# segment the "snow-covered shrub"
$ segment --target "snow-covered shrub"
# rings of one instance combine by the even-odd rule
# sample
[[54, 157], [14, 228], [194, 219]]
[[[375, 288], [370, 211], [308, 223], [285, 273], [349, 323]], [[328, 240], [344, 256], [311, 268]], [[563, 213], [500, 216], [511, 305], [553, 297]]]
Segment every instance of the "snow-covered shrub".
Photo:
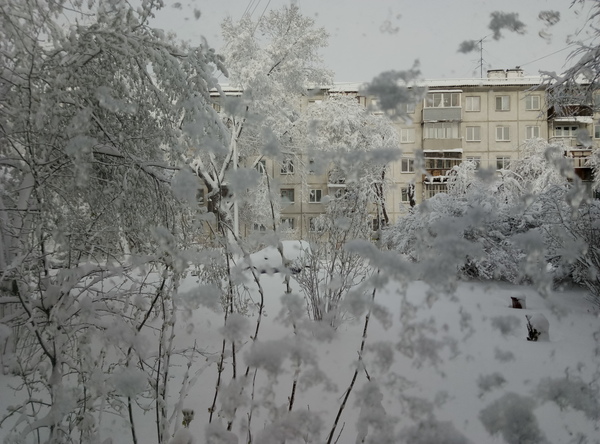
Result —
[[344, 247], [346, 243], [358, 239], [371, 239], [370, 217], [363, 209], [368, 204], [367, 194], [359, 189], [351, 189], [339, 198], [331, 199], [327, 205], [326, 213], [313, 220], [317, 229], [309, 235], [310, 251], [305, 257], [305, 265], [296, 276], [307, 302], [309, 313], [313, 320], [324, 320], [333, 326], [338, 326], [343, 319], [342, 303], [348, 292], [360, 285], [372, 271], [362, 256]]
[[479, 418], [488, 432], [492, 435], [501, 435], [507, 444], [543, 444], [547, 442], [542, 432], [539, 427], [537, 419], [533, 411], [536, 405], [532, 398], [523, 396], [509, 392], [490, 404], [490, 405], [481, 411]]
[[[474, 175], [467, 186], [463, 180], [449, 183], [449, 192], [438, 194], [425, 201], [387, 230], [384, 239], [386, 244], [417, 262], [434, 262], [427, 269], [437, 267], [448, 272], [444, 278], [451, 274], [473, 278], [505, 280], [511, 282], [520, 282], [519, 260], [523, 257], [523, 253], [511, 240], [511, 235], [529, 228], [527, 219], [512, 211], [511, 207], [506, 204], [504, 181], [485, 182]], [[443, 263], [439, 261], [446, 255], [438, 254], [450, 248], [454, 250], [452, 263]], [[466, 162], [457, 169], [455, 178], [464, 178], [464, 170], [471, 167]], [[453, 191], [453, 185], [464, 192]]]
[[600, 391], [596, 383], [587, 383], [580, 378], [575, 376], [568, 375], [563, 378], [545, 378], [540, 381], [537, 388], [536, 396], [543, 401], [556, 403], [561, 409], [565, 409], [569, 408], [583, 412], [587, 418], [597, 421], [600, 419], [600, 403], [599, 399]]
[[442, 248], [452, 248], [455, 252], [452, 264], [458, 276], [485, 279], [498, 279], [516, 283], [524, 281], [543, 282], [547, 273], [547, 263], [551, 264], [555, 278], [573, 276], [574, 280], [589, 286], [597, 295], [598, 245], [597, 225], [598, 203], [584, 200], [581, 187], [573, 174], [572, 166], [564, 159], [561, 148], [538, 139], [529, 141], [522, 148], [521, 159], [511, 162], [511, 168], [498, 173], [476, 170], [471, 162], [464, 162], [452, 171], [448, 179], [448, 192], [438, 194], [425, 201], [387, 230], [385, 239], [389, 246], [417, 262], [433, 262], [436, 267], [452, 272], [451, 265], [437, 262]]

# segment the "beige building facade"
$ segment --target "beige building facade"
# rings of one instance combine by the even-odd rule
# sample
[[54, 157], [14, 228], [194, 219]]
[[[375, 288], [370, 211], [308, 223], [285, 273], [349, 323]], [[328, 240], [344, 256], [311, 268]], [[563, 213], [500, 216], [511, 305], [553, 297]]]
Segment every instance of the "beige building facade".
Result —
[[[589, 134], [592, 144], [597, 147], [600, 140], [600, 127], [590, 104], [575, 104], [566, 115], [557, 116], [547, 104], [546, 85], [541, 77], [526, 77], [520, 69], [488, 71], [487, 77], [482, 79], [434, 80], [422, 82], [428, 90], [423, 100], [407, 106], [404, 118], [392, 119], [398, 132], [400, 159], [387, 166], [386, 175], [389, 185], [385, 200], [390, 223], [394, 222], [409, 210], [411, 204], [417, 204], [446, 189], [448, 174], [453, 167], [467, 160], [473, 161], [481, 168], [492, 168], [499, 170], [509, 167], [511, 161], [519, 158], [521, 148], [527, 140], [539, 138], [564, 145], [565, 156], [572, 158], [577, 174], [585, 181], [592, 181], [592, 170], [587, 161], [593, 149], [588, 142], [583, 147], [581, 134]], [[282, 201], [280, 217], [281, 228], [288, 231], [291, 238], [303, 238], [313, 229], [313, 218], [324, 212], [324, 196], [334, 196], [345, 186], [332, 180], [325, 170], [316, 174], [310, 158], [280, 163], [265, 159], [260, 167], [279, 186]], [[359, 84], [337, 84], [330, 88], [322, 88], [305, 98], [305, 107], [337, 95], [351, 95], [372, 112], [377, 112], [377, 104], [374, 98], [361, 95]], [[255, 224], [251, 227], [244, 227], [243, 232], [267, 229], [261, 224]], [[377, 225], [373, 209], [364, 209], [372, 212]]]

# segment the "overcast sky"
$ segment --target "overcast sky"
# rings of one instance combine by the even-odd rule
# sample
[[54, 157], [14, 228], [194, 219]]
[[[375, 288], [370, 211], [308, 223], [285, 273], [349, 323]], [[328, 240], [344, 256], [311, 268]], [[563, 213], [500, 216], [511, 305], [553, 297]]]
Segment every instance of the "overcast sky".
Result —
[[[570, 0], [296, 0], [304, 15], [314, 17], [317, 25], [326, 29], [330, 36], [328, 47], [322, 53], [326, 67], [335, 71], [335, 81], [363, 82], [369, 80], [382, 71], [408, 69], [418, 59], [423, 78], [430, 79], [480, 77], [480, 54], [478, 50], [468, 54], [458, 53], [458, 47], [462, 41], [483, 39], [483, 70], [520, 67], [529, 75], [536, 75], [542, 70], [561, 72], [573, 47], [567, 43], [567, 38], [584, 40], [588, 37], [580, 31], [589, 11], [570, 7]], [[183, 0], [180, 8], [171, 0], [166, 0], [167, 6], [158, 16], [152, 25], [174, 32], [182, 39], [197, 42], [203, 35], [217, 51], [221, 46], [220, 23], [229, 14], [237, 21], [248, 9], [256, 20], [263, 12], [292, 2], [288, 0]], [[527, 26], [525, 35], [504, 32], [501, 40], [494, 40], [489, 28], [490, 14], [495, 11], [516, 12]], [[539, 19], [539, 11], [560, 11], [561, 22], [551, 26]], [[200, 18], [195, 19], [194, 10], [201, 11]]]

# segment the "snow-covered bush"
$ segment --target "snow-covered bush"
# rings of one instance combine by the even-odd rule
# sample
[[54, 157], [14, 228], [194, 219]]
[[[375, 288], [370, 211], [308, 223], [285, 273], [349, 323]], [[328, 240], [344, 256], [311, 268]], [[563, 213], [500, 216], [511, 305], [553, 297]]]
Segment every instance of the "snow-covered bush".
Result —
[[[506, 183], [502, 178], [491, 182], [466, 173], [474, 167], [465, 161], [455, 172], [449, 183], [449, 192], [436, 195], [419, 205], [385, 232], [384, 241], [390, 247], [409, 257], [413, 261], [432, 264], [425, 268], [444, 270], [448, 271], [442, 279], [455, 275], [485, 279], [496, 279], [517, 282], [522, 278], [519, 267], [519, 260], [525, 255], [511, 240], [511, 235], [530, 229], [528, 219], [507, 204]], [[450, 248], [454, 251], [453, 260], [449, 263], [442, 262], [442, 252]], [[459, 180], [470, 176], [468, 180]]]
[[[513, 161], [510, 168], [499, 173], [475, 170], [471, 162], [464, 162], [453, 170], [448, 179], [448, 192], [436, 195], [417, 207], [386, 232], [385, 241], [393, 248], [417, 262], [435, 261], [439, 251], [451, 245], [455, 252], [452, 264], [459, 276], [474, 278], [507, 280], [514, 283], [531, 280], [544, 279], [546, 263], [552, 263], [556, 278], [572, 274], [578, 282], [585, 283], [582, 275], [594, 277], [594, 226], [591, 215], [598, 209], [596, 203], [585, 201], [581, 193], [583, 189], [574, 176], [572, 168], [563, 157], [561, 148], [539, 140], [531, 140], [522, 148], [521, 159]], [[589, 250], [581, 250], [583, 244], [590, 245]], [[587, 285], [594, 285], [594, 278], [588, 280]]]

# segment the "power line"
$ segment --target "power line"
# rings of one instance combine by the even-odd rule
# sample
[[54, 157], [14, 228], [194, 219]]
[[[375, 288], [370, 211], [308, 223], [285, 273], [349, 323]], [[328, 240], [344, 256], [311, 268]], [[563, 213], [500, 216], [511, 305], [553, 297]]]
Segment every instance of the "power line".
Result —
[[[253, 5], [257, 0], [249, 0], [248, 4], [241, 18], [243, 18], [247, 15], [250, 15], [251, 17], [250, 9], [251, 9]], [[260, 2], [260, 0], [257, 1]]]
[[576, 45], [574, 43], [563, 48], [546, 55], [530, 61], [519, 65], [519, 66], [523, 66], [542, 60], [570, 48], [571, 48]]

